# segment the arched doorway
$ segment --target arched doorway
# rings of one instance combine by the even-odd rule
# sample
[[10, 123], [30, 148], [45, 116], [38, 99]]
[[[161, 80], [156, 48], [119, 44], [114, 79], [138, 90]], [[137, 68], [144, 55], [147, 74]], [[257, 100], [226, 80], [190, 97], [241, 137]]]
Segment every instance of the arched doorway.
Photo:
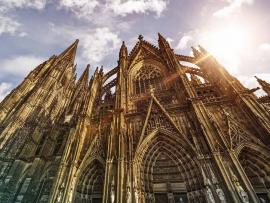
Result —
[[270, 202], [270, 161], [269, 152], [265, 151], [267, 150], [258, 146], [254, 146], [249, 144], [244, 147], [243, 147], [238, 156], [240, 162], [245, 171], [245, 172], [249, 179], [257, 195], [262, 203], [266, 203]]
[[103, 187], [105, 170], [103, 165], [99, 160], [95, 159], [89, 163], [84, 169], [80, 175], [78, 179], [78, 183], [77, 184], [75, 198], [74, 202], [79, 203], [102, 203], [102, 201]]
[[203, 180], [199, 166], [194, 159], [187, 143], [179, 137], [181, 135], [162, 129], [158, 129], [149, 134], [140, 145], [135, 155], [134, 173], [135, 181], [135, 195], [136, 202], [143, 203], [153, 203], [151, 202], [160, 203], [177, 203], [204, 202], [203, 184]]

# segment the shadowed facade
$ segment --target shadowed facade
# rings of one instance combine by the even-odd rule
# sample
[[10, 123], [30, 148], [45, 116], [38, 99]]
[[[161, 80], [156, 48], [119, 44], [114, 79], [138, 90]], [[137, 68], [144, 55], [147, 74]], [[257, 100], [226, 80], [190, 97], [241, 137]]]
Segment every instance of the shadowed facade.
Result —
[[259, 98], [253, 93], [259, 88], [247, 89], [220, 64], [202, 47], [192, 48], [193, 56], [184, 56], [175, 53], [163, 36], [158, 34], [158, 48], [144, 40], [142, 35], [129, 54], [124, 42], [120, 48], [118, 65], [105, 74], [102, 68], [96, 68], [89, 82], [89, 64], [77, 81], [76, 76], [74, 63], [78, 40], [58, 56], [53, 56], [29, 73], [22, 83], [9, 94], [0, 104], [0, 202], [7, 203], [170, 203], [242, 203], [270, 202], [270, 85], [257, 77], [258, 82], [267, 95]]

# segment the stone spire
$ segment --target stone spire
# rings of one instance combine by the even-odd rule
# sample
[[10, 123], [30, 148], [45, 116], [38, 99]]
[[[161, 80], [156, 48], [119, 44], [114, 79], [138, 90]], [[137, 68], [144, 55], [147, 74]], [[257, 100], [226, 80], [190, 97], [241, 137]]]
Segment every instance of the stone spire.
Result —
[[166, 48], [170, 48], [169, 42], [159, 33], [158, 34], [158, 43], [160, 48], [162, 49]]
[[80, 113], [80, 112], [82, 109], [85, 102], [85, 98], [87, 97], [88, 91], [88, 85], [89, 71], [90, 65], [88, 64], [81, 76], [77, 82], [75, 86], [75, 89], [73, 94], [68, 112], [68, 114], [72, 115]]
[[49, 77], [55, 78], [57, 82], [60, 82], [63, 86], [67, 87], [67, 83], [69, 83], [74, 76], [75, 74], [76, 69], [75, 60], [76, 53], [79, 40], [78, 39], [73, 43], [70, 46], [55, 58], [54, 64], [53, 62], [48, 69], [47, 73], [43, 76], [44, 80], [42, 81], [45, 82], [51, 80], [51, 78]]
[[270, 96], [270, 84], [265, 81], [261, 79], [256, 76], [254, 77], [258, 80], [257, 81], [265, 92], [269, 95], [267, 96]]
[[128, 55], [128, 51], [124, 41], [122, 43], [121, 49], [120, 47], [119, 58], [127, 58]]
[[73, 61], [75, 60], [75, 59], [77, 48], [79, 41], [77, 38], [73, 44], [72, 44], [58, 56], [59, 59], [68, 58]]
[[170, 69], [172, 71], [176, 71], [178, 68], [179, 63], [175, 56], [173, 49], [170, 46], [169, 42], [159, 33], [158, 34], [158, 42], [160, 50], [162, 54], [162, 56], [168, 65], [168, 69]]
[[194, 57], [200, 57], [202, 55], [199, 50], [193, 47], [191, 47]]
[[86, 67], [78, 81], [78, 83], [87, 84], [88, 84], [89, 74], [90, 64], [88, 64], [87, 67]]
[[201, 53], [205, 54], [209, 54], [209, 53], [205, 48], [200, 45], [198, 46]]

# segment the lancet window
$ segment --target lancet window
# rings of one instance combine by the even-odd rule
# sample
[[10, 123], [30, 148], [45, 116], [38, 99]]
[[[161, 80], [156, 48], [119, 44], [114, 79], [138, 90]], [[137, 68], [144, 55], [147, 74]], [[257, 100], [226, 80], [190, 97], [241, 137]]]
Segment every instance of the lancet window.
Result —
[[145, 65], [139, 70], [135, 78], [135, 94], [139, 94], [147, 92], [150, 88], [151, 86], [156, 89], [163, 89], [165, 88], [162, 80], [162, 76], [159, 69], [153, 66], [149, 65]]

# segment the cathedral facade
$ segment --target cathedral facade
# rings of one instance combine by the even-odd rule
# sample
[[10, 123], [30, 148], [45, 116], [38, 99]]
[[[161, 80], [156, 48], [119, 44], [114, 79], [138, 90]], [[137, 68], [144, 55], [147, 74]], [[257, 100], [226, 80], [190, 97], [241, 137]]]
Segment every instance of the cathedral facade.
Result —
[[259, 88], [249, 89], [245, 87], [234, 77], [210, 54], [202, 47], [192, 48], [193, 56], [186, 56], [175, 53], [163, 36], [158, 34], [158, 48], [146, 41], [140, 36], [135, 46], [129, 54], [124, 42], [121, 47], [117, 66], [104, 73], [102, 67], [95, 70], [89, 81], [89, 64], [77, 81], [76, 76], [74, 63], [78, 40], [58, 56], [53, 56], [30, 72], [23, 82], [8, 95], [0, 104], [0, 203], [249, 203], [270, 202], [270, 85], [257, 77], [258, 82], [267, 95], [259, 98], [253, 93]]

